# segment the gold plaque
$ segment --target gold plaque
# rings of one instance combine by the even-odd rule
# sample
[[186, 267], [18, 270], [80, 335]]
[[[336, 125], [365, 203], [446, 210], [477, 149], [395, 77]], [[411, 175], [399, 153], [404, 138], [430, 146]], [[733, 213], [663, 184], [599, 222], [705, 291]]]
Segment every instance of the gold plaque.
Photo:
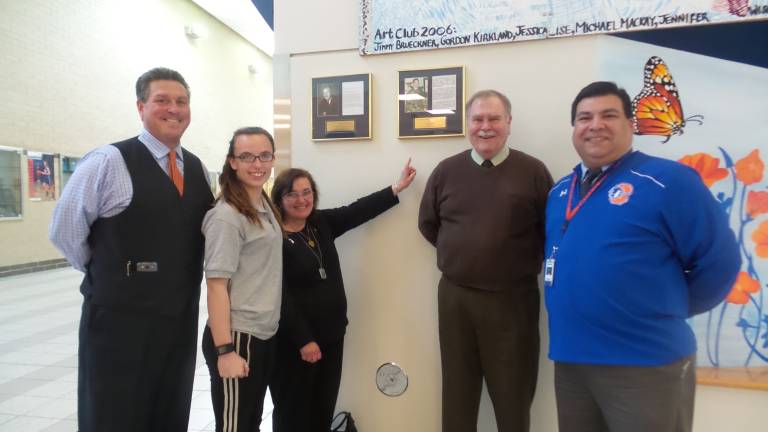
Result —
[[355, 132], [355, 120], [346, 120], [344, 121], [326, 121], [326, 132]]
[[414, 118], [414, 130], [425, 129], [442, 129], [446, 128], [447, 124], [447, 117], [443, 116], [439, 117], [430, 117]]

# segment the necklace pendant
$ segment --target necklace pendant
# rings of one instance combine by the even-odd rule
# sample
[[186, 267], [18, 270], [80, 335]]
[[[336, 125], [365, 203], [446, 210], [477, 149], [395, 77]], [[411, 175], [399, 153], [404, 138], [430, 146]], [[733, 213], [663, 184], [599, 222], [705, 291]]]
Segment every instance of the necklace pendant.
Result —
[[323, 267], [319, 267], [318, 271], [321, 278], [322, 279], [324, 280], [327, 279], [327, 275], [326, 271]]
[[310, 247], [313, 248], [316, 246], [316, 242], [315, 244], [314, 240], [310, 239], [309, 238], [308, 242], [307, 242]]

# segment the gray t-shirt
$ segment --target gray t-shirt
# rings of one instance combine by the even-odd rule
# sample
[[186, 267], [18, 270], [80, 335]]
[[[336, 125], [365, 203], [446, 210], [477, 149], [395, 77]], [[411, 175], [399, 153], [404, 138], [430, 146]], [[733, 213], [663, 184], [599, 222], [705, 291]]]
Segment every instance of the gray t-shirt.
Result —
[[231, 330], [247, 333], [263, 340], [269, 339], [276, 333], [280, 316], [282, 285], [282, 233], [280, 227], [267, 203], [262, 199], [256, 207], [261, 226], [251, 222], [243, 215], [223, 200], [219, 200], [214, 208], [208, 211], [203, 221], [202, 230], [205, 237], [205, 272], [207, 278], [229, 278]]

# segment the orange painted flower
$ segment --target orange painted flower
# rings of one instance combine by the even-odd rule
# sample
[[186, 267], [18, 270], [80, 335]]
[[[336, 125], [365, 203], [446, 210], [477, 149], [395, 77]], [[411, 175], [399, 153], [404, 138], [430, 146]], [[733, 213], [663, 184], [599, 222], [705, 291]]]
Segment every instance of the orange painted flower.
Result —
[[720, 163], [720, 159], [704, 153], [696, 153], [691, 155], [687, 155], [677, 161], [696, 170], [707, 187], [711, 187], [714, 183], [728, 176], [728, 169], [718, 167]]
[[764, 172], [764, 164], [759, 155], [759, 150], [755, 149], [745, 157], [735, 163], [736, 178], [741, 181], [746, 185], [754, 184], [762, 180]]
[[753, 219], [760, 215], [768, 213], [768, 191], [749, 191], [748, 193], [746, 206], [747, 212]]
[[760, 288], [759, 281], [750, 277], [748, 273], [740, 271], [731, 291], [726, 298], [726, 302], [734, 304], [746, 304], [749, 300], [749, 294], [753, 294], [758, 292]]
[[764, 221], [759, 225], [757, 229], [753, 232], [751, 237], [755, 244], [755, 253], [760, 257], [764, 258], [768, 258], [768, 221]]

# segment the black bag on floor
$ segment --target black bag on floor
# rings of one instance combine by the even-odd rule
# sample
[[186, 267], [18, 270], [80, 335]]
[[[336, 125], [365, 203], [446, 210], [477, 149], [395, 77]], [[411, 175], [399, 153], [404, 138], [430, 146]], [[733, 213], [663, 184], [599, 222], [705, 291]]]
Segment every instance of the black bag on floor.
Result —
[[358, 432], [354, 421], [352, 416], [350, 412], [342, 411], [337, 414], [334, 417], [331, 424], [331, 428], [330, 432]]

